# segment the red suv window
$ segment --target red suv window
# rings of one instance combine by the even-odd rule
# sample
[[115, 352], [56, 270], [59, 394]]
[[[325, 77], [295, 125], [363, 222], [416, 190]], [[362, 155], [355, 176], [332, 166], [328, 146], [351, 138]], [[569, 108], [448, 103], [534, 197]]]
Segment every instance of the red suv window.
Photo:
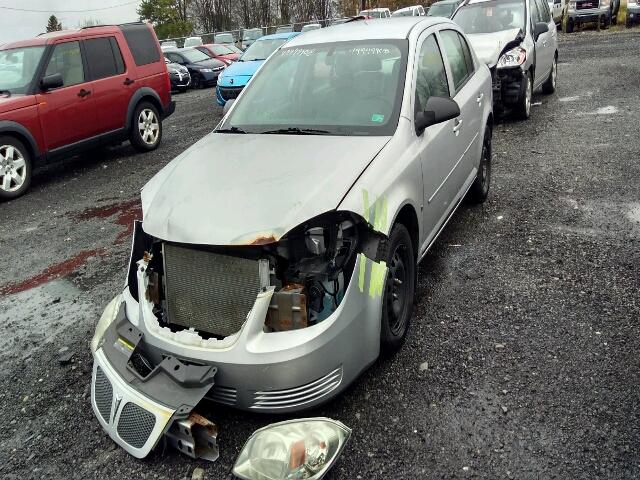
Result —
[[114, 37], [105, 37], [103, 38], [90, 39], [85, 41], [85, 49], [86, 57], [90, 72], [93, 80], [96, 80], [121, 74], [125, 72], [124, 64], [120, 50]]

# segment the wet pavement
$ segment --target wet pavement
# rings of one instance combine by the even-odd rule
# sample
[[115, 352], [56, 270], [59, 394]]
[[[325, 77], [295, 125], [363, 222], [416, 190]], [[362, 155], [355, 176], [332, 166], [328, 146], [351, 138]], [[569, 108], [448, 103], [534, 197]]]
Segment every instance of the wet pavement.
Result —
[[[463, 205], [420, 267], [414, 317], [407, 343], [397, 355], [380, 360], [338, 399], [308, 414], [333, 417], [354, 428], [352, 439], [328, 478], [637, 478], [640, 474], [639, 361], [640, 279], [640, 131], [640, 76], [639, 29], [625, 32], [587, 32], [561, 37], [558, 93], [552, 96], [537, 95], [529, 122], [501, 121], [494, 131], [493, 185], [489, 199], [481, 208]], [[217, 463], [196, 462], [174, 451], [159, 448], [144, 460], [136, 460], [114, 445], [95, 420], [90, 408], [91, 336], [103, 307], [123, 287], [132, 221], [140, 215], [138, 192], [147, 180], [174, 157], [213, 128], [222, 114], [210, 89], [178, 95], [176, 113], [166, 121], [162, 148], [148, 155], [136, 154], [129, 145], [94, 152], [39, 173], [26, 197], [0, 205], [0, 429], [0, 477], [5, 478], [184, 478], [200, 465], [208, 478], [227, 478], [240, 448], [253, 430], [283, 417], [253, 415], [208, 404], [208, 415], [219, 425], [221, 454]]]

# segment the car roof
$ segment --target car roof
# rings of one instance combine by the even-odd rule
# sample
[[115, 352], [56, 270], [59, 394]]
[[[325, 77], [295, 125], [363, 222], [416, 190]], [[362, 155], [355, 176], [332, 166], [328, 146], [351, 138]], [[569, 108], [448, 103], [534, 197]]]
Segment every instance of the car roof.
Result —
[[121, 30], [115, 25], [106, 25], [100, 26], [64, 30], [40, 34], [36, 37], [2, 45], [2, 50], [22, 47], [47, 45], [61, 38], [66, 39], [79, 38], [91, 35], [109, 34], [113, 34]]
[[[438, 5], [443, 5], [459, 3], [460, 0], [440, 0], [442, 1], [438, 1], [431, 5], [431, 6]], [[490, 0], [485, 0], [488, 1]], [[464, 3], [466, 2], [461, 2]]]
[[371, 12], [378, 11], [386, 11], [390, 9], [385, 7], [385, 8], [380, 7], [378, 8], [373, 8], [362, 10], [363, 11], [373, 11]]
[[449, 19], [442, 17], [421, 17], [395, 17], [387, 19], [362, 20], [345, 23], [307, 32], [303, 35], [292, 40], [287, 46], [295, 46], [311, 44], [358, 40], [377, 39], [406, 39], [414, 27], [419, 24], [425, 28], [438, 24], [445, 23], [454, 24]]
[[284, 33], [279, 33], [263, 36], [256, 40], [256, 41], [260, 41], [276, 39], [288, 39], [299, 35], [301, 33], [299, 32], [282, 32]]

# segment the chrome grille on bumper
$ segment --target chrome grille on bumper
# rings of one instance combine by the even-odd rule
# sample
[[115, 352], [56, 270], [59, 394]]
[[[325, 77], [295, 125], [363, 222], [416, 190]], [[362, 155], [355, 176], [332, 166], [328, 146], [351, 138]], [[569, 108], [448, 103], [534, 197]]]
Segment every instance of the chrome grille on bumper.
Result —
[[105, 422], [109, 423], [113, 396], [113, 387], [100, 367], [97, 367], [94, 389], [94, 396], [96, 405], [99, 412]]
[[237, 395], [237, 391], [235, 388], [216, 385], [214, 386], [206, 397], [215, 402], [232, 406], [236, 404]]
[[120, 414], [117, 427], [117, 432], [122, 440], [133, 447], [138, 449], [144, 446], [155, 426], [156, 418], [153, 414], [133, 403], [129, 402], [124, 405]]
[[239, 331], [254, 303], [261, 286], [260, 273], [260, 261], [222, 255], [206, 251], [165, 244], [163, 251], [165, 267], [165, 277], [168, 321], [171, 323], [220, 336], [228, 336]]
[[317, 401], [334, 390], [340, 385], [343, 373], [341, 367], [339, 367], [321, 378], [305, 385], [289, 389], [281, 390], [259, 391], [255, 392], [253, 404], [250, 408], [255, 409], [269, 409], [290, 408]]

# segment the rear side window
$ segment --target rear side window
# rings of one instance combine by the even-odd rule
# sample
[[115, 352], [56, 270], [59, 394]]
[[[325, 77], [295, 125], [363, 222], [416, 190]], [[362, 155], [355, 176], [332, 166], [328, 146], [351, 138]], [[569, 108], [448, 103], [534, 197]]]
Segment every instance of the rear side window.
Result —
[[96, 80], [113, 76], [124, 73], [124, 64], [120, 50], [114, 37], [106, 37], [102, 38], [90, 39], [85, 41], [85, 51], [88, 65], [93, 80]]
[[160, 61], [160, 52], [152, 33], [145, 24], [131, 24], [120, 26], [135, 62], [137, 66], [142, 66]]

